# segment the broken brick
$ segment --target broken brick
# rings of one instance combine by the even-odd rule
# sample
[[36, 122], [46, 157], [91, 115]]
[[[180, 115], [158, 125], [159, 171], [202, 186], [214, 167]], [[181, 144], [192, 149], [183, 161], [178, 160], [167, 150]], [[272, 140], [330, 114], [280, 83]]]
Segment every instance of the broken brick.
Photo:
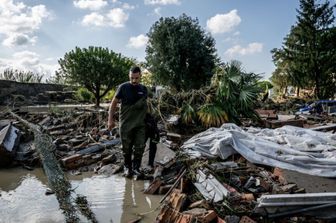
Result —
[[255, 223], [257, 222], [253, 220], [247, 216], [243, 216], [240, 220], [239, 223]]

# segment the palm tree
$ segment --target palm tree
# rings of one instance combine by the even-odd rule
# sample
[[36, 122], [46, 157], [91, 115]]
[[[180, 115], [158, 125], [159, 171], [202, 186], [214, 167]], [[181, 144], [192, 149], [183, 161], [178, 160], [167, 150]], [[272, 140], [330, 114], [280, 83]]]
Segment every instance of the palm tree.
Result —
[[255, 120], [259, 120], [259, 117], [254, 110], [259, 94], [262, 90], [259, 86], [258, 81], [262, 78], [257, 74], [244, 72], [240, 62], [236, 61], [232, 61], [229, 63], [220, 65], [217, 70], [212, 80], [211, 86], [204, 87], [198, 90], [194, 90], [186, 92], [168, 93], [165, 102], [172, 108], [179, 108], [178, 112], [181, 116], [182, 122], [187, 125], [191, 125], [198, 123], [205, 127], [217, 127], [226, 122], [231, 122], [240, 124], [240, 118], [242, 117], [251, 118]]
[[260, 87], [258, 86], [258, 82], [262, 77], [258, 74], [252, 73], [248, 73], [244, 72], [240, 62], [235, 60], [234, 60], [226, 64], [223, 64], [218, 67], [215, 77], [213, 80], [212, 85], [217, 88], [216, 97], [217, 104], [220, 104], [222, 108], [228, 116], [229, 121], [240, 123], [239, 118], [244, 117], [258, 119], [258, 116], [254, 110], [258, 96], [261, 91]]

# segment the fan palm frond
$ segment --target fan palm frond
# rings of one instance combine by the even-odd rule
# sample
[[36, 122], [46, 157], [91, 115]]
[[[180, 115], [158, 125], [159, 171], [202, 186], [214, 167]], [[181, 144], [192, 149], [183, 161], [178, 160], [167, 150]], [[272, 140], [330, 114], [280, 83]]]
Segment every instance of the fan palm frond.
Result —
[[224, 123], [228, 121], [228, 116], [226, 112], [219, 106], [215, 104], [204, 104], [206, 105], [202, 105], [197, 113], [198, 116], [203, 126], [207, 127], [211, 127], [215, 126], [217, 127]]
[[186, 103], [184, 103], [180, 110], [181, 118], [183, 123], [188, 124], [189, 124], [193, 123], [196, 118], [196, 113], [194, 109], [190, 104]]

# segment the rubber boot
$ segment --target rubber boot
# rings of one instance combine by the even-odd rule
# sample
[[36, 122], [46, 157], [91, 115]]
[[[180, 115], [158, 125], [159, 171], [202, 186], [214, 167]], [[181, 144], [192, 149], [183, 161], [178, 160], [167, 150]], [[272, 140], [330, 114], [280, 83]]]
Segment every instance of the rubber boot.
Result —
[[153, 142], [152, 143], [152, 139], [150, 139], [149, 150], [148, 167], [149, 165], [152, 169], [154, 166], [154, 162], [157, 149], [157, 144]]
[[131, 178], [132, 177], [134, 173], [133, 172], [132, 165], [132, 161], [131, 154], [126, 154], [128, 155], [124, 155], [124, 163], [125, 161], [124, 168], [124, 176], [128, 178]]
[[138, 180], [142, 178], [143, 178], [143, 174], [141, 170], [140, 171], [141, 163], [141, 157], [140, 159], [138, 158], [134, 158], [133, 163], [133, 172], [136, 178], [136, 180]]

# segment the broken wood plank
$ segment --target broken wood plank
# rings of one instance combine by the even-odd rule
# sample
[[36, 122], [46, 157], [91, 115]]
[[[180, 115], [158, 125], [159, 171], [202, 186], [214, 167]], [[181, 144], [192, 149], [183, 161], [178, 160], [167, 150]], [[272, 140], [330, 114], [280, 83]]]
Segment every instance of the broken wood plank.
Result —
[[171, 184], [169, 185], [160, 186], [158, 194], [165, 194], [169, 191], [172, 186]]
[[168, 132], [166, 135], [168, 140], [172, 141], [176, 143], [180, 143], [182, 138], [182, 137], [181, 135], [176, 133]]
[[161, 204], [170, 194], [177, 185], [181, 179], [186, 173], [186, 169], [183, 169], [182, 172], [177, 179], [173, 185], [167, 193], [160, 201]]
[[260, 117], [261, 118], [263, 119], [274, 120], [278, 119], [278, 117], [275, 110], [269, 110], [259, 109], [254, 110], [257, 112]]
[[159, 179], [155, 179], [144, 192], [146, 194], [153, 194], [159, 189], [162, 184], [162, 181]]
[[181, 193], [178, 189], [174, 189], [168, 200], [168, 203], [175, 211], [180, 212], [184, 206], [187, 199], [187, 195], [183, 193]]
[[336, 124], [331, 124], [333, 125], [327, 125], [321, 126], [310, 128], [312, 130], [325, 132], [328, 131], [336, 130]]
[[78, 151], [77, 153], [80, 154], [84, 155], [85, 154], [90, 154], [98, 152], [104, 150], [106, 148], [112, 147], [120, 143], [121, 142], [119, 138], [108, 141], [92, 144], [83, 149]]
[[306, 123], [306, 120], [300, 119], [295, 119], [291, 120], [287, 120], [285, 121], [277, 120], [265, 120], [265, 127], [268, 128], [273, 128], [271, 129], [279, 128], [283, 126], [288, 125], [295, 126], [303, 128], [305, 123]]

